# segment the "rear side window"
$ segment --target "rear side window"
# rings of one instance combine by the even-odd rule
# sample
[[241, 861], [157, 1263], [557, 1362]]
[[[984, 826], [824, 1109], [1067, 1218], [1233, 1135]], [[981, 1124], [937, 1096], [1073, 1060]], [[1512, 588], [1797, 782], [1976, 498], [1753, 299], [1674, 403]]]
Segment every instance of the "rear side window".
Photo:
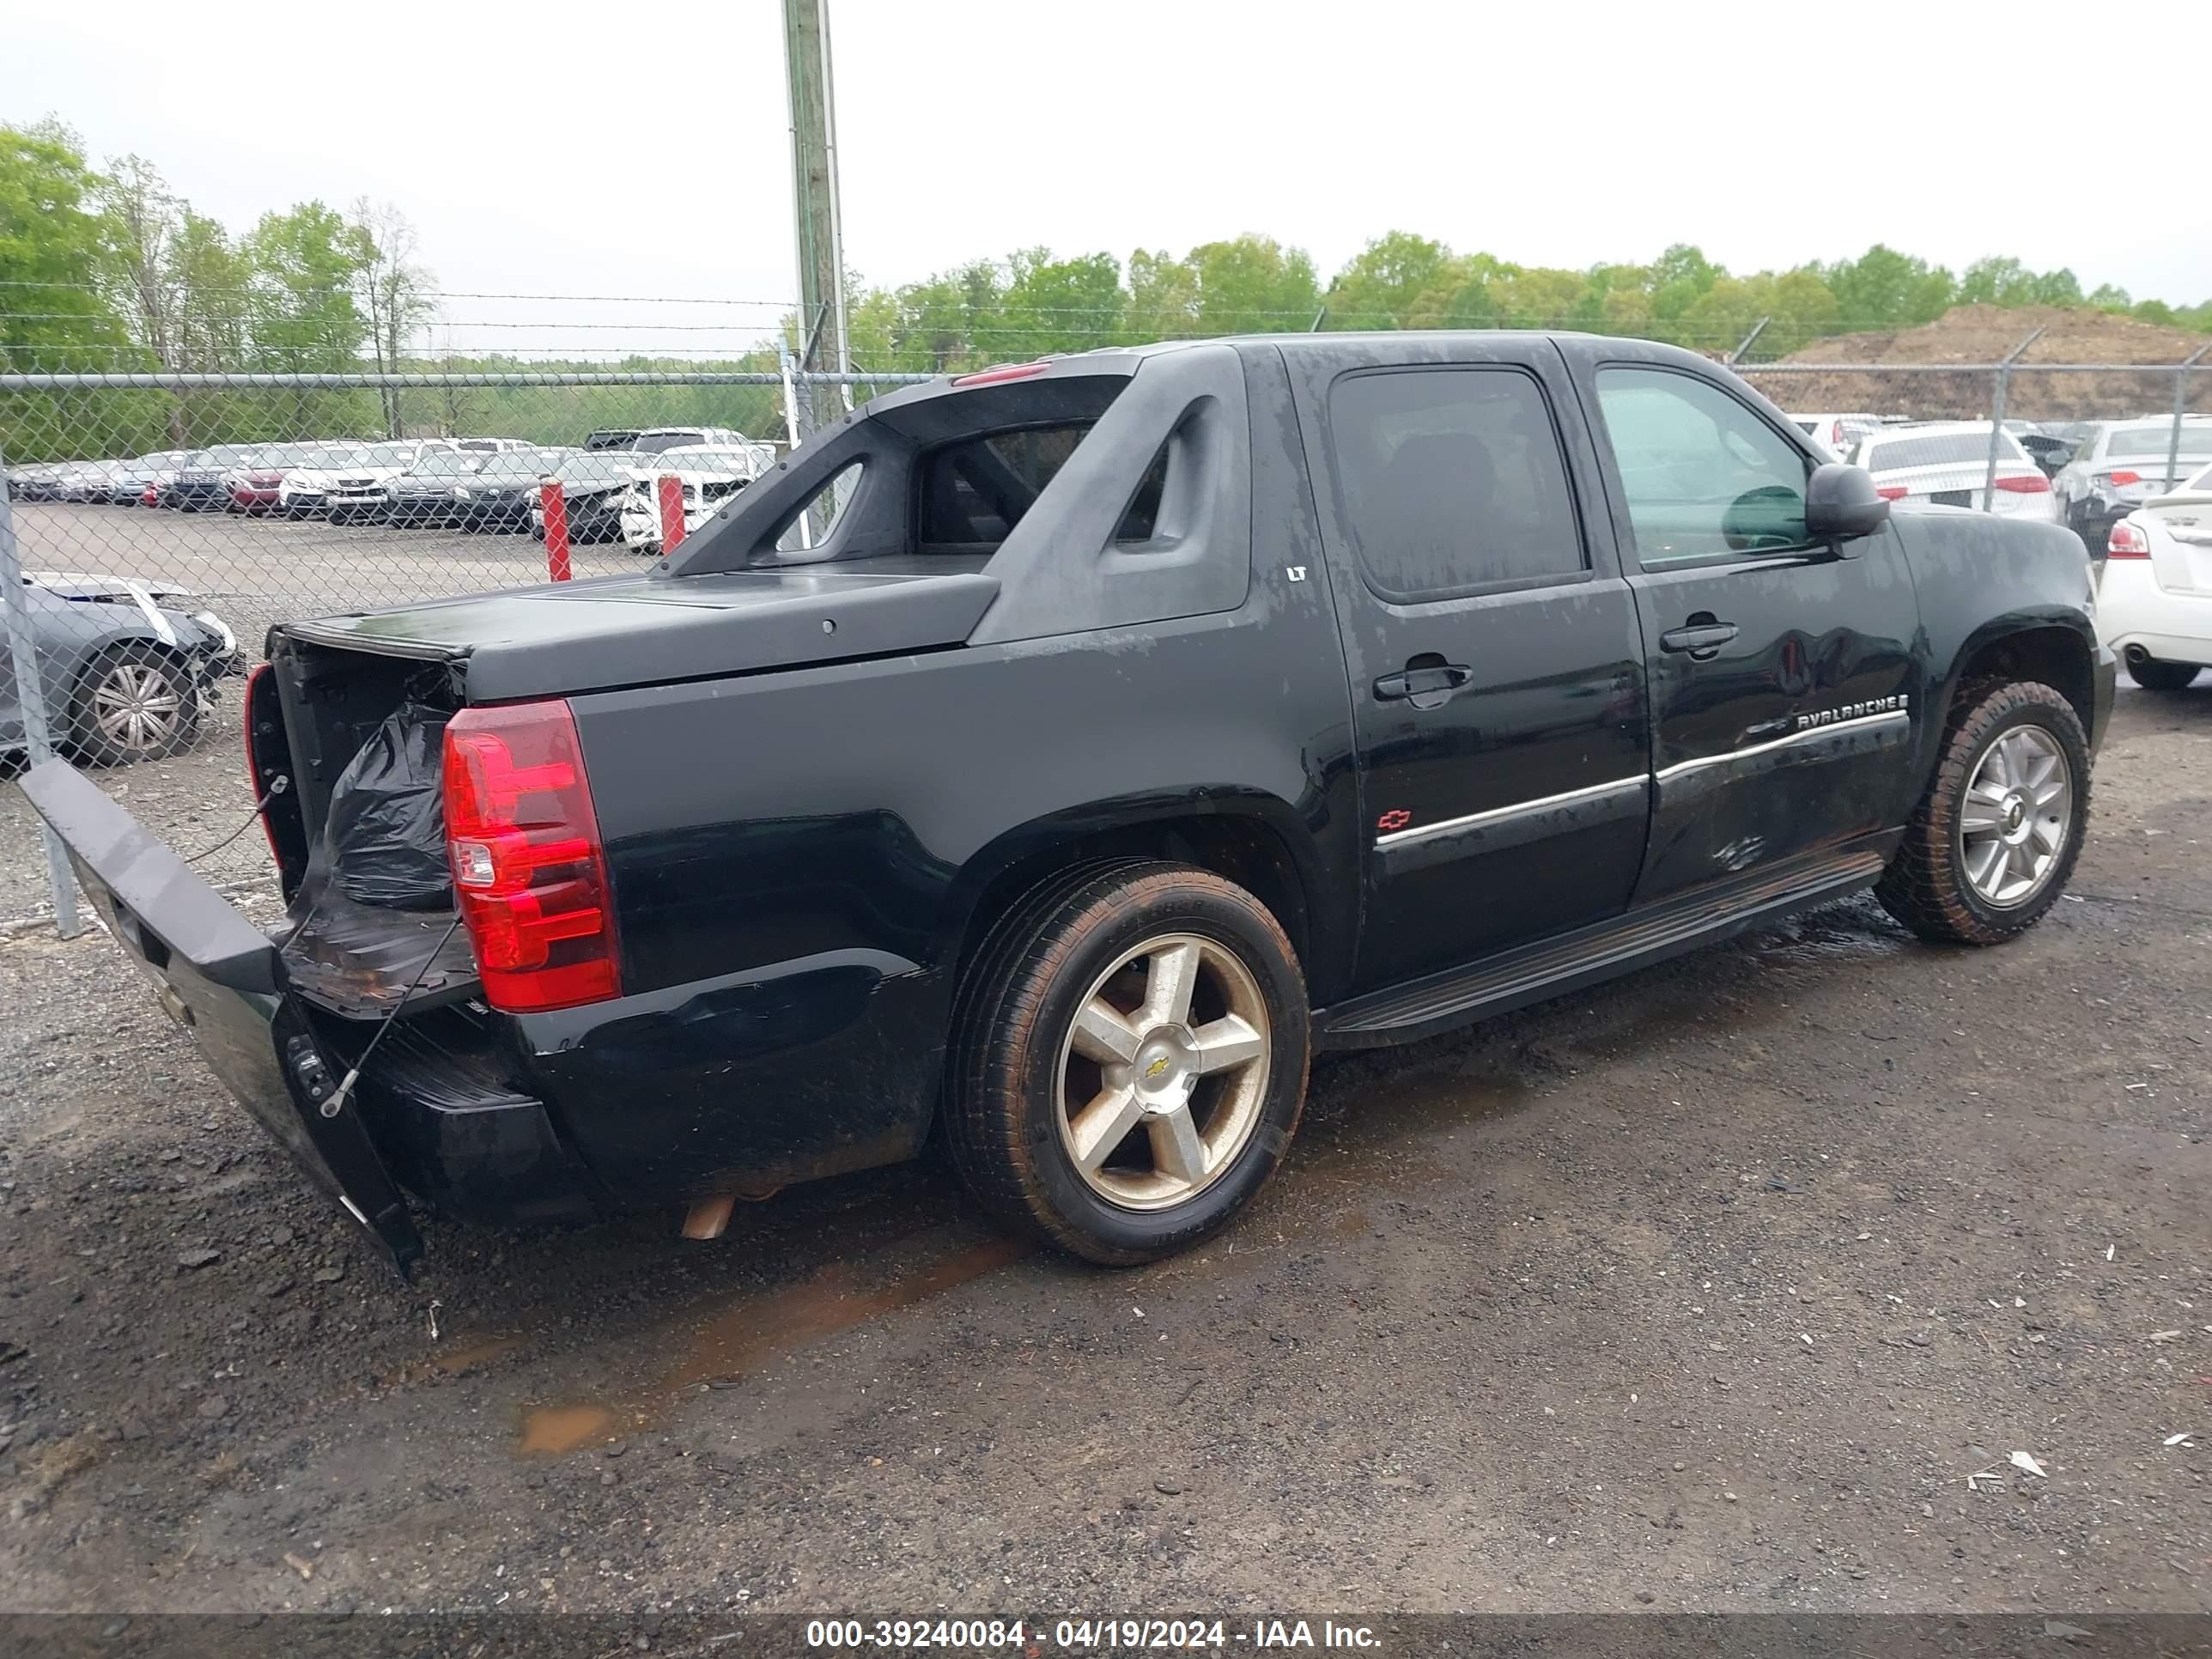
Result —
[[[1967, 432], [1921, 436], [1888, 438], [1868, 446], [1863, 465], [1871, 471], [1897, 470], [1923, 466], [1987, 462], [1990, 447], [1989, 434]], [[2002, 434], [1998, 447], [2000, 459], [2023, 460], [2026, 455], [2010, 433]]]
[[1586, 570], [1587, 562], [1557, 430], [1542, 387], [1531, 374], [1508, 366], [1359, 372], [1340, 379], [1328, 393], [1330, 443], [1346, 520], [1365, 580], [1382, 597], [1402, 603], [1443, 599], [1504, 583], [1570, 578]]
[[[1085, 421], [986, 433], [933, 450], [921, 463], [916, 538], [922, 550], [974, 553], [995, 550], [1056, 477], [1096, 422]], [[1116, 544], [1141, 543], [1152, 538], [1164, 478], [1166, 451], [1164, 447], [1149, 468], [1115, 534]]]

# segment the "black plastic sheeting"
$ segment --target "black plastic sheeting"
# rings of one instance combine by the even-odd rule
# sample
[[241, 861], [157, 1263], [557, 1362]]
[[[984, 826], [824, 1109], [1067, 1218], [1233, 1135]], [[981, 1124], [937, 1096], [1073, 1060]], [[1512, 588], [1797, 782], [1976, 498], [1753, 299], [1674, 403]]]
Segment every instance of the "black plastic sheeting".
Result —
[[363, 745], [335, 782], [324, 828], [321, 864], [343, 896], [361, 904], [395, 909], [450, 911], [453, 902], [441, 812], [442, 746], [447, 713], [412, 702], [389, 716]]

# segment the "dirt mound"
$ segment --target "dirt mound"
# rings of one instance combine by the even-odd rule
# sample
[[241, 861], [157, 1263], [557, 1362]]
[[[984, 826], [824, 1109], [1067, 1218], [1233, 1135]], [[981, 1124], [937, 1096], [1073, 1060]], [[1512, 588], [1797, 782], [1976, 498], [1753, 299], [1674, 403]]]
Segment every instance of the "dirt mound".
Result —
[[[2146, 365], [2141, 373], [2118, 367], [2082, 373], [2015, 373], [2008, 392], [2007, 415], [2028, 419], [2090, 419], [2165, 412], [2172, 407], [2174, 366], [2211, 343], [2204, 335], [2085, 308], [1960, 306], [1933, 323], [1910, 329], [1858, 332], [1824, 337], [1784, 360], [1789, 363], [1993, 364], [2039, 329], [2043, 331], [2021, 359], [2022, 364]], [[1762, 388], [1787, 407], [1811, 410], [1849, 410], [1936, 418], [1980, 418], [1989, 414], [1995, 380], [1986, 368], [1954, 374], [1797, 373], [1767, 376]], [[2192, 406], [2212, 403], [2212, 361], [2191, 377]]]

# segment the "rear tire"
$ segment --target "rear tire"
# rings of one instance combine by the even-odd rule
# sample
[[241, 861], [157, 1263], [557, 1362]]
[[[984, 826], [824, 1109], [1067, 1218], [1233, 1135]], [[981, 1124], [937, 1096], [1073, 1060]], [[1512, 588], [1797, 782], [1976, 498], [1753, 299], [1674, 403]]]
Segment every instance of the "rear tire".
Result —
[[2149, 691], [2170, 694], [2185, 690], [2192, 684], [2199, 672], [2199, 665], [2145, 659], [2140, 662], [2128, 661], [2125, 665], [2128, 675], [2139, 687]]
[[2033, 927], [2057, 902], [2077, 860], [2086, 828], [2091, 757], [2079, 718], [2062, 694], [2041, 683], [1985, 681], [1961, 687], [1953, 706], [1936, 773], [1909, 823], [1903, 842], [1874, 891], [1885, 909], [1919, 937], [1931, 942], [1988, 945], [2010, 939]]
[[1184, 1249], [1224, 1225], [1268, 1180], [1294, 1133], [1304, 1103], [1310, 1044], [1305, 988], [1296, 955], [1274, 918], [1252, 894], [1208, 871], [1132, 860], [1076, 867], [1030, 890], [988, 933], [962, 981], [948, 1062], [945, 1126], [956, 1166], [979, 1200], [1002, 1219], [1096, 1263], [1119, 1266], [1152, 1261]]

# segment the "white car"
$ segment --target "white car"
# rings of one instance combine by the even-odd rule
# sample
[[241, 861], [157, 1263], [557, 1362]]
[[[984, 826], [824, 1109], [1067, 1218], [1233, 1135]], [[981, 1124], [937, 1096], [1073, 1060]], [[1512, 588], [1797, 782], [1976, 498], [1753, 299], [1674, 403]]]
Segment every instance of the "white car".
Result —
[[278, 491], [278, 509], [287, 517], [324, 515], [332, 523], [341, 523], [361, 513], [381, 513], [387, 505], [391, 482], [416, 465], [426, 454], [455, 447], [452, 441], [441, 438], [331, 446], [312, 465], [287, 472]]
[[2098, 626], [2104, 642], [2119, 656], [2135, 683], [2153, 691], [2179, 691], [2190, 686], [2203, 665], [2212, 664], [2212, 465], [2208, 464], [2172, 492], [2158, 495], [2112, 526], [2097, 592]]
[[1809, 436], [1838, 459], [1843, 458], [1863, 436], [1885, 424], [1882, 416], [1866, 412], [1841, 413], [1793, 413], [1788, 417]]
[[[1988, 423], [1960, 422], [1882, 428], [1863, 435], [1850, 453], [1850, 462], [1873, 474], [1878, 495], [1894, 502], [1979, 508], [1987, 477], [1993, 428]], [[1996, 468], [1990, 509], [1995, 515], [2051, 521], [2057, 518], [2051, 482], [2010, 432], [1996, 431]]]
[[634, 481], [623, 495], [620, 517], [623, 543], [634, 549], [657, 551], [662, 541], [657, 480], [671, 473], [681, 481], [687, 535], [702, 526], [730, 498], [774, 465], [776, 455], [771, 445], [741, 439], [734, 444], [678, 446], [628, 466]]

